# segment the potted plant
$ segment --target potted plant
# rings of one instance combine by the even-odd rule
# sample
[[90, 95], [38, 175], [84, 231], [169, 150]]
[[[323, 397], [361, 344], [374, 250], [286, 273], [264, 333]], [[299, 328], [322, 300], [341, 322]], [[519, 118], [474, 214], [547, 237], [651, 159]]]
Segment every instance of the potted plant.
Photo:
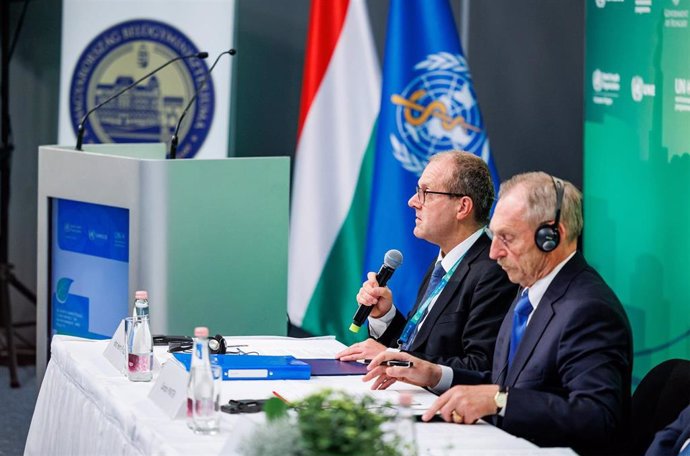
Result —
[[268, 421], [266, 426], [258, 428], [249, 438], [242, 442], [241, 451], [245, 456], [321, 456], [326, 455], [351, 456], [389, 456], [414, 454], [415, 449], [406, 448], [400, 449], [401, 439], [393, 432], [386, 433], [385, 427], [394, 420], [395, 414], [387, 412], [369, 396], [355, 397], [344, 392], [325, 389], [309, 396], [298, 402], [288, 404], [276, 398], [268, 400], [264, 407]]

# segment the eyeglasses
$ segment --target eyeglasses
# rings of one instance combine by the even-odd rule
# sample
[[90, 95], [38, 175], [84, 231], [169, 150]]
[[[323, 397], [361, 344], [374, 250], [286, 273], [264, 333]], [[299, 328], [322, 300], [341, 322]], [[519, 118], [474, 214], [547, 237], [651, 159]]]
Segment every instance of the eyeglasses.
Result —
[[431, 191], [427, 189], [423, 189], [416, 185], [416, 195], [423, 206], [425, 203], [427, 193], [428, 194], [433, 194], [444, 195], [454, 197], [461, 197], [468, 196], [465, 194], [445, 192]]

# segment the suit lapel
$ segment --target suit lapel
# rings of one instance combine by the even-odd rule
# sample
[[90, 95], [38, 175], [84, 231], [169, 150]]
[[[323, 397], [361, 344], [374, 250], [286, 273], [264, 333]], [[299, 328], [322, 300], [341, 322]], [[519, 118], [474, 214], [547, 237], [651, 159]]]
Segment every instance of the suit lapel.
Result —
[[[424, 344], [431, 333], [437, 321], [447, 307], [455, 296], [460, 285], [468, 273], [472, 264], [479, 256], [490, 244], [488, 236], [484, 232], [470, 248], [458, 266], [455, 272], [438, 297], [431, 310], [425, 319], [423, 324], [414, 340], [410, 349], [412, 351], [418, 350], [420, 346]], [[418, 302], [415, 308], [415, 312], [417, 307], [423, 303]]]
[[[575, 275], [585, 267], [584, 258], [577, 252], [574, 257], [566, 263], [553, 280], [538, 305], [529, 322], [512, 363], [507, 373], [505, 385], [511, 386], [515, 384], [520, 374], [529, 360], [536, 346], [554, 315], [554, 304], [564, 295]], [[510, 323], [506, 325], [505, 320], [500, 332], [505, 335], [505, 328], [507, 325], [507, 334], [506, 341], [502, 341], [504, 345], [509, 344], [512, 327], [513, 310], [515, 302], [509, 311]], [[504, 349], [506, 360], [509, 345]]]

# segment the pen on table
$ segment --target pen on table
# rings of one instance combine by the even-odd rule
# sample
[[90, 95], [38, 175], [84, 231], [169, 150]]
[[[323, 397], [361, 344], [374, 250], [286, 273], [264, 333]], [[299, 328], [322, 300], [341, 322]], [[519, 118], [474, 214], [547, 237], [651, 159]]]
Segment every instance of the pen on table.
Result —
[[276, 391], [272, 391], [272, 394], [277, 398], [284, 402], [284, 403], [289, 404], [289, 401], [277, 392]]
[[[394, 360], [389, 360], [383, 361], [380, 365], [391, 367], [403, 367], [410, 368], [414, 366], [414, 364], [412, 361]], [[362, 360], [358, 360], [358, 362], [362, 363], [367, 365], [371, 363], [372, 359], [364, 359]]]

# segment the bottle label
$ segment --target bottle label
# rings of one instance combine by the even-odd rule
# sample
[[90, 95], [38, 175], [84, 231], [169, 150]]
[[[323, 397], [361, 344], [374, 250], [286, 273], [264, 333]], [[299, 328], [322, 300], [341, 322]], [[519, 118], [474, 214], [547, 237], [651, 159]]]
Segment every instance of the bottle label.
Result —
[[151, 371], [152, 367], [152, 356], [150, 353], [142, 354], [131, 354], [131, 352], [128, 356], [128, 368], [129, 372], [147, 372]]

